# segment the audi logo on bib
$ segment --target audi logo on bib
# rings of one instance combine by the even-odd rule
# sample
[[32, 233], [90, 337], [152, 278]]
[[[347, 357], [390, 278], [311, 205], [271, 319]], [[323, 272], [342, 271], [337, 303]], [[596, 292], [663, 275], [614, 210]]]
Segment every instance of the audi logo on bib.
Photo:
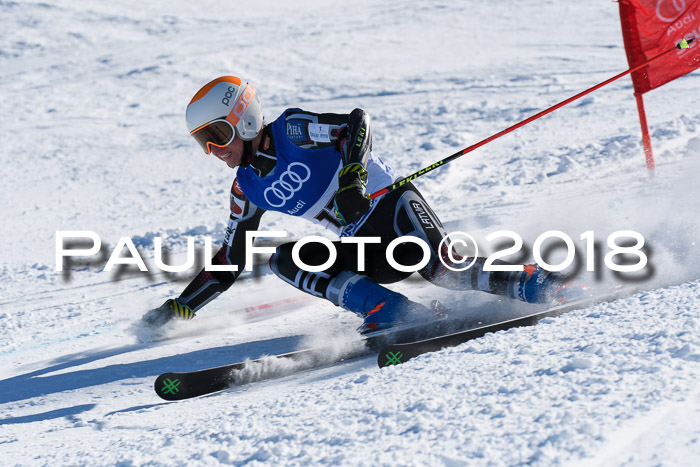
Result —
[[684, 13], [687, 6], [685, 0], [659, 0], [656, 7], [656, 12], [657, 16], [661, 21], [668, 22], [674, 22]]
[[264, 198], [269, 205], [276, 208], [281, 207], [289, 200], [301, 189], [304, 183], [310, 179], [311, 172], [308, 166], [299, 162], [292, 162], [280, 176], [278, 180], [272, 183], [273, 184], [264, 191]]

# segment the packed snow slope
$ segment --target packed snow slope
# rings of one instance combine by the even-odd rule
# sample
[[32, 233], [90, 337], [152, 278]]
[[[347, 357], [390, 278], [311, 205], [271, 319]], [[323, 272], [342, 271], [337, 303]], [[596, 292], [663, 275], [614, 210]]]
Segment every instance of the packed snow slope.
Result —
[[[184, 128], [184, 109], [194, 92], [212, 78], [229, 73], [248, 77], [258, 88], [268, 122], [288, 107], [346, 113], [359, 106], [372, 114], [374, 151], [405, 176], [626, 69], [616, 3], [527, 0], [516, 2], [461, 1], [252, 2], [58, 2], [0, 2], [0, 171], [2, 234], [0, 249], [0, 450], [3, 464], [34, 465], [390, 464], [409, 465], [700, 465], [700, 279], [699, 266], [700, 73], [694, 72], [645, 96], [658, 168], [653, 179], [645, 171], [631, 81], [622, 79], [415, 182], [449, 230], [468, 230], [489, 254], [488, 234], [505, 229], [519, 233], [528, 247], [547, 229], [561, 230], [575, 239], [579, 261], [586, 261], [582, 232], [595, 231], [597, 268], [581, 279], [596, 285], [630, 284], [630, 276], [616, 277], [602, 264], [609, 233], [634, 229], [645, 237], [649, 264], [633, 284], [643, 291], [626, 299], [578, 311], [531, 327], [499, 333], [379, 371], [372, 356], [179, 403], [163, 403], [152, 390], [153, 379], [162, 372], [193, 370], [291, 350], [353, 334], [360, 319], [321, 300], [307, 298], [260, 267], [199, 313], [195, 321], [173, 325], [165, 341], [140, 344], [131, 327], [145, 311], [178, 294], [197, 269], [178, 276], [153, 270], [153, 238], [161, 235], [173, 261], [184, 259], [188, 236], [196, 239], [200, 264], [204, 236], [220, 243], [228, 216], [228, 195], [234, 172], [200, 150]], [[485, 322], [510, 317], [535, 309], [475, 292], [448, 292], [413, 278], [392, 287], [421, 302], [436, 298]], [[100, 235], [104, 249], [97, 257], [66, 262], [66, 272], [56, 272], [57, 230], [90, 230]], [[101, 271], [115, 243], [130, 236], [152, 270], [145, 274], [132, 267], [111, 273]], [[324, 232], [300, 220], [268, 212], [262, 228], [288, 231], [290, 240]], [[530, 251], [507, 259], [531, 262]]]

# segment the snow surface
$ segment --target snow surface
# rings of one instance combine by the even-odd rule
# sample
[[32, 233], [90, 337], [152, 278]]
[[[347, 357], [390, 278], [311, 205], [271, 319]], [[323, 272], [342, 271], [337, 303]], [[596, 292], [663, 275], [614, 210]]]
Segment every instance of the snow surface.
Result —
[[[164, 403], [153, 393], [152, 382], [160, 372], [193, 370], [292, 350], [353, 333], [359, 319], [321, 300], [305, 298], [262, 268], [245, 276], [190, 323], [174, 325], [166, 341], [139, 344], [131, 327], [145, 311], [180, 293], [191, 274], [141, 273], [132, 267], [112, 273], [100, 272], [119, 237], [130, 236], [153, 267], [153, 237], [162, 235], [174, 261], [184, 258], [187, 236], [196, 237], [200, 257], [205, 235], [221, 242], [233, 173], [215, 159], [204, 156], [185, 131], [184, 106], [206, 81], [223, 74], [247, 75], [258, 88], [268, 120], [292, 105], [310, 110], [346, 112], [361, 106], [373, 116], [374, 151], [405, 175], [433, 163], [627, 68], [615, 3], [532, 0], [499, 3], [472, 1], [250, 2], [59, 2], [0, 2], [0, 171], [3, 227], [0, 254], [0, 459], [7, 465], [397, 464], [402, 465], [700, 465], [700, 284], [699, 263], [700, 73], [693, 73], [645, 96], [658, 168], [653, 179], [645, 170], [630, 78], [624, 78], [415, 182], [450, 230], [467, 230], [486, 248], [485, 235], [504, 228], [519, 233], [528, 246], [546, 229], [568, 232], [583, 252], [580, 233], [595, 230], [599, 253], [597, 271], [582, 280], [609, 285], [621, 282], [602, 266], [606, 237], [613, 231], [633, 229], [645, 235], [651, 264], [635, 284], [645, 291], [629, 298], [571, 313], [533, 327], [503, 332], [379, 371], [372, 356], [179, 403]], [[487, 322], [531, 311], [533, 307], [474, 292], [446, 292], [415, 278], [394, 287], [417, 301], [438, 298]], [[64, 273], [55, 271], [55, 231], [88, 230], [98, 232], [104, 245], [100, 259], [73, 260]], [[296, 238], [324, 232], [297, 219], [267, 213], [262, 224]], [[254, 312], [245, 308], [268, 303], [273, 305]]]

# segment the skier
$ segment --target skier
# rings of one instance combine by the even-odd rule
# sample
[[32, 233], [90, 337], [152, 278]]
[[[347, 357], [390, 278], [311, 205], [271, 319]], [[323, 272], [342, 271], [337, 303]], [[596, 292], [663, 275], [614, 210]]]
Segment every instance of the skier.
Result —
[[[445, 234], [442, 224], [418, 190], [410, 182], [371, 201], [367, 195], [393, 183], [398, 177], [390, 167], [372, 152], [372, 137], [369, 114], [358, 108], [347, 114], [315, 113], [295, 108], [286, 110], [273, 123], [265, 124], [256, 89], [250, 84], [236, 76], [223, 76], [208, 83], [196, 93], [186, 109], [186, 122], [191, 135], [207, 154], [212, 154], [237, 171], [230, 194], [231, 210], [223, 245], [213, 258], [212, 265], [238, 265], [237, 272], [201, 271], [177, 298], [170, 299], [144, 316], [144, 322], [159, 326], [174, 318], [192, 319], [196, 312], [232, 285], [245, 266], [246, 232], [257, 230], [264, 212], [271, 210], [305, 218], [335, 231], [342, 238], [380, 237], [381, 242], [364, 244], [363, 267], [356, 243], [333, 241], [338, 256], [331, 266], [320, 272], [308, 272], [295, 265], [292, 254], [294, 242], [281, 244], [270, 259], [270, 267], [278, 277], [305, 292], [328, 300], [361, 316], [365, 320], [358, 331], [365, 333], [402, 323], [436, 319], [435, 311], [381, 285], [401, 281], [411, 274], [394, 269], [386, 259], [386, 248], [391, 241], [402, 236], [419, 237], [430, 246], [430, 260], [418, 273], [435, 285], [456, 290], [480, 290], [531, 303], [542, 303], [569, 298], [573, 288], [567, 287], [563, 277], [531, 265], [519, 272], [488, 272], [483, 269], [485, 258], [478, 258], [469, 270], [461, 272], [450, 270], [443, 263], [450, 264], [445, 245], [439, 246]], [[329, 249], [321, 243], [308, 243], [299, 249], [299, 258], [307, 265], [322, 265], [329, 259]], [[420, 244], [405, 242], [394, 249], [394, 256], [400, 264], [412, 265], [420, 262], [424, 254]]]

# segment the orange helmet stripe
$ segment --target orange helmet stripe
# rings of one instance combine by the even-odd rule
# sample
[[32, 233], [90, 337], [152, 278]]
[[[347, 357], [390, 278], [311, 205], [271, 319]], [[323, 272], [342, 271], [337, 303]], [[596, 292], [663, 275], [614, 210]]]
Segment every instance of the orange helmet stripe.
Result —
[[233, 126], [235, 128], [241, 118], [245, 113], [250, 103], [255, 97], [257, 92], [251, 84], [247, 84], [240, 97], [234, 104], [232, 109], [226, 118]]
[[212, 81], [207, 84], [201, 89], [196, 93], [190, 102], [190, 105], [203, 97], [210, 91], [213, 87], [222, 82], [233, 83], [239, 86], [241, 85], [241, 79], [237, 77], [233, 76], [223, 76]]

